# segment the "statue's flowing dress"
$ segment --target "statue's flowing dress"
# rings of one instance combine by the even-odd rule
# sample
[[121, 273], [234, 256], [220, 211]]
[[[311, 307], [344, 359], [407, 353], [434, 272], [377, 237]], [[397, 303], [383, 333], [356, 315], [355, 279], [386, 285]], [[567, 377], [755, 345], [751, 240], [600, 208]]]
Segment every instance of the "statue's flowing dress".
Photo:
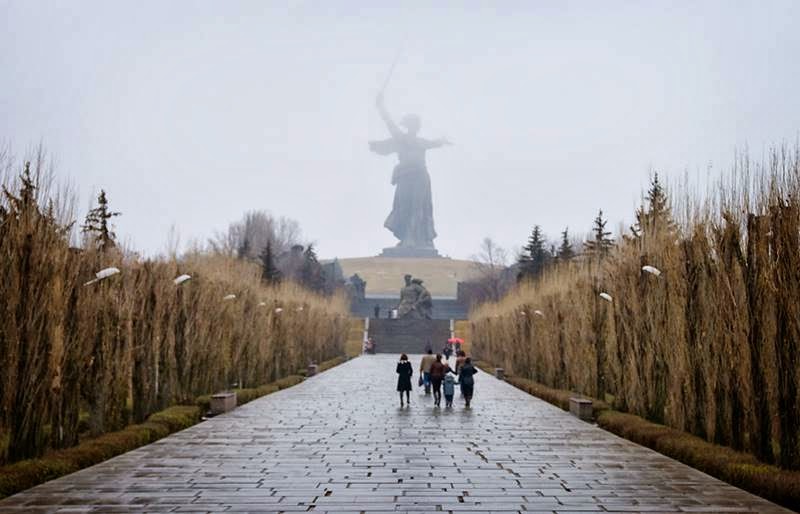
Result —
[[396, 186], [392, 210], [384, 224], [400, 241], [400, 246], [407, 246], [433, 248], [433, 241], [436, 237], [433, 218], [431, 184], [425, 161], [425, 151], [438, 145], [434, 142], [397, 131], [390, 139], [370, 142], [371, 150], [382, 155], [397, 154], [399, 163], [395, 166], [391, 183]]

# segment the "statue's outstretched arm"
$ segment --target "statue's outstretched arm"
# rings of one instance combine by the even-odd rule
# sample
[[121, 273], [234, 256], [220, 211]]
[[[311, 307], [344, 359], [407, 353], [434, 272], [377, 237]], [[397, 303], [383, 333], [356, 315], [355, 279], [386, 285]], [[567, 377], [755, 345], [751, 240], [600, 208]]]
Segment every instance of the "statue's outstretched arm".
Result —
[[378, 94], [376, 101], [376, 105], [378, 109], [380, 115], [387, 127], [389, 131], [393, 137], [397, 137], [401, 135], [401, 133], [399, 129], [392, 119], [385, 106], [383, 93], [382, 92]]
[[422, 144], [425, 149], [429, 149], [440, 148], [438, 147], [453, 145], [450, 141], [445, 138], [441, 138], [433, 140], [429, 140], [421, 138], [419, 138]]

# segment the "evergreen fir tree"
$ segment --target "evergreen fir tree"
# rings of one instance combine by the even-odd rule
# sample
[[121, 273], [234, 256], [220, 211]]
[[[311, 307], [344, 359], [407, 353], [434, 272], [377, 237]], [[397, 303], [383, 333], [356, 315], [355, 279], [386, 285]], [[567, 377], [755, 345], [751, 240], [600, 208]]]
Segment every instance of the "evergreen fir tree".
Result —
[[[34, 180], [31, 176], [30, 167], [30, 162], [25, 162], [23, 172], [20, 176], [21, 185], [19, 189], [19, 196], [14, 195], [5, 185], [2, 186], [3, 194], [9, 206], [8, 210], [0, 204], [0, 221], [4, 221], [9, 216], [18, 219], [24, 216], [32, 214], [40, 215], [36, 198], [35, 192], [38, 188]], [[4, 228], [0, 225], [0, 229]]]
[[561, 234], [562, 238], [561, 244], [556, 254], [559, 261], [564, 262], [571, 260], [575, 254], [571, 244], [569, 240], [568, 228], [567, 226]]
[[275, 264], [271, 238], [270, 240], [269, 238], [260, 256], [262, 275], [261, 273], [262, 282], [270, 284], [274, 284], [279, 282], [281, 277], [280, 271]]
[[517, 277], [518, 281], [535, 278], [539, 276], [552, 259], [552, 254], [546, 247], [546, 239], [542, 233], [540, 226], [536, 225], [533, 229], [531, 236], [529, 237], [527, 245], [523, 248], [523, 252], [518, 261], [519, 272]]
[[321, 265], [319, 264], [317, 256], [312, 244], [309, 244], [303, 254], [303, 264], [301, 270], [301, 281], [304, 286], [314, 291], [321, 292], [324, 290], [324, 279]]
[[586, 254], [599, 259], [605, 258], [609, 253], [615, 244], [613, 238], [610, 238], [611, 232], [605, 229], [608, 220], [603, 220], [603, 211], [599, 210], [598, 214], [594, 221], [592, 230], [593, 238], [584, 242], [584, 250]]
[[114, 217], [120, 216], [121, 212], [114, 212], [110, 211], [105, 191], [101, 190], [98, 199], [98, 205], [89, 211], [81, 228], [83, 233], [88, 234], [92, 239], [97, 248], [103, 253], [116, 247], [115, 241], [116, 235], [113, 231], [109, 220]]
[[672, 232], [675, 228], [667, 195], [659, 179], [658, 173], [655, 173], [651, 181], [644, 204], [635, 212], [635, 224], [631, 227], [631, 231], [635, 240], [640, 240], [645, 234], [653, 234], [661, 232], [665, 230]]

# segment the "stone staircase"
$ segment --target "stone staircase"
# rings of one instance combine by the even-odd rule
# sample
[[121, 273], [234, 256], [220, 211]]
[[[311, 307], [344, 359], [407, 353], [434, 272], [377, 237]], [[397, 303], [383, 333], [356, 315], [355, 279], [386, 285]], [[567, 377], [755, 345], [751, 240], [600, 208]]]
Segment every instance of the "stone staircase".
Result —
[[441, 350], [446, 341], [450, 336], [450, 321], [437, 319], [429, 320], [397, 319], [370, 319], [368, 333], [375, 341], [377, 353], [412, 354], [423, 354], [429, 344], [435, 353]]

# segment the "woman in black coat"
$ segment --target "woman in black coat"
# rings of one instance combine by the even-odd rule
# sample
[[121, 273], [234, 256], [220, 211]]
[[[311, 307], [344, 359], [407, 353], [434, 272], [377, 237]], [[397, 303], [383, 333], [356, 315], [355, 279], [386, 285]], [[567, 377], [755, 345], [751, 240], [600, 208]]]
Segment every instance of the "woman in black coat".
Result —
[[413, 374], [413, 369], [406, 354], [401, 354], [400, 361], [397, 365], [396, 370], [398, 376], [397, 391], [399, 391], [401, 407], [404, 406], [403, 394], [405, 391], [406, 397], [406, 401], [410, 406], [410, 392], [412, 388], [411, 382], [411, 378]]
[[459, 374], [459, 379], [462, 395], [465, 401], [465, 406], [469, 409], [474, 390], [474, 380], [473, 375], [477, 373], [477, 369], [472, 364], [471, 358], [466, 358], [463, 365], [459, 369], [458, 376]]

